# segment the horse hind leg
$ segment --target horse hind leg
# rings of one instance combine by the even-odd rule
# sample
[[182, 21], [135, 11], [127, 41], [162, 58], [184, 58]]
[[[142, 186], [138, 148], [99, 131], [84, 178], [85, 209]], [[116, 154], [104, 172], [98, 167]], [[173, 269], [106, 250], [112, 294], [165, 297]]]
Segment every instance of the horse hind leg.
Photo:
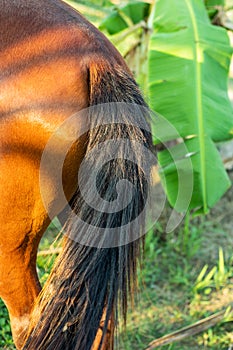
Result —
[[13, 339], [17, 349], [21, 349], [23, 345], [26, 334], [33, 305], [41, 289], [36, 270], [36, 254], [40, 238], [45, 228], [44, 228], [39, 231], [26, 231], [24, 240], [20, 246], [13, 250], [9, 249], [9, 245], [1, 248], [0, 261], [0, 296], [2, 298], [8, 309], [10, 318]]
[[13, 338], [15, 344], [18, 350], [22, 348], [27, 331], [31, 311], [34, 303], [41, 289], [36, 270], [36, 262], [37, 248], [41, 237], [49, 222], [39, 219], [32, 221], [31, 217], [26, 218], [15, 217], [13, 222], [13, 220], [5, 222], [1, 214], [0, 219], [1, 230], [0, 241], [0, 296], [8, 308], [10, 319]]
[[23, 345], [26, 334], [33, 305], [41, 289], [36, 270], [36, 254], [39, 241], [45, 229], [45, 224], [39, 229], [27, 231], [25, 224], [25, 236], [23, 242], [16, 248], [17, 239], [12, 245], [13, 249], [5, 243], [3, 247], [1, 243], [0, 266], [0, 297], [2, 298], [8, 309], [9, 313], [13, 338], [17, 349], [21, 349]]
[[[100, 322], [99, 328], [97, 332], [96, 337], [91, 350], [113, 350], [114, 348], [114, 317], [112, 312], [112, 316], [109, 321], [107, 327], [106, 333], [102, 341], [104, 327], [105, 319], [106, 315], [104, 311], [102, 318]], [[101, 349], [100, 347], [101, 344]]]

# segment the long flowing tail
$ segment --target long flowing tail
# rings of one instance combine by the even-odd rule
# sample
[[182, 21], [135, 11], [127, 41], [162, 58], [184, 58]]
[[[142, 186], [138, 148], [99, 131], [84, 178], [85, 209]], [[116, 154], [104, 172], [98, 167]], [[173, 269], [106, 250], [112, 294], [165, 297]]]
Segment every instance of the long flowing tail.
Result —
[[[102, 338], [99, 345], [100, 350], [105, 339], [108, 325], [114, 313], [116, 320], [119, 306], [124, 318], [126, 318], [128, 297], [133, 297], [136, 285], [137, 262], [140, 257], [143, 239], [145, 215], [143, 213], [147, 199], [148, 186], [143, 168], [144, 155], [139, 145], [144, 148], [150, 148], [150, 134], [144, 125], [149, 112], [135, 82], [129, 72], [121, 65], [113, 67], [99, 62], [89, 66], [89, 82], [90, 100], [88, 112], [90, 124], [88, 134], [88, 142], [86, 154], [87, 162], [82, 181], [72, 202], [72, 206], [75, 213], [67, 225], [64, 240], [63, 249], [40, 296], [34, 312], [28, 338], [23, 349], [51, 350], [60, 349], [71, 349], [87, 350], [91, 349], [103, 314], [105, 319], [103, 326]], [[100, 195], [98, 201], [87, 204], [84, 197], [91, 196], [96, 189]], [[101, 169], [95, 173], [95, 183], [91, 186], [88, 179], [101, 164]], [[131, 194], [128, 193], [127, 184], [131, 184]], [[114, 204], [117, 210], [107, 208]]]

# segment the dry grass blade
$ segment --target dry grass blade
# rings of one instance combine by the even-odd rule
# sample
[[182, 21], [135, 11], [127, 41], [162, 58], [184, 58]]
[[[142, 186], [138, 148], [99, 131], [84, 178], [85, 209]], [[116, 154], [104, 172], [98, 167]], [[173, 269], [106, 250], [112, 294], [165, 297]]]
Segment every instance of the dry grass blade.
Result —
[[218, 323], [223, 319], [226, 312], [226, 310], [223, 310], [199, 321], [189, 326], [183, 328], [179, 330], [152, 341], [149, 345], [145, 350], [151, 350], [164, 345], [179, 341], [202, 332], [212, 327]]
[[43, 250], [38, 252], [37, 255], [38, 256], [42, 256], [53, 255], [58, 254], [60, 253], [62, 248], [52, 248], [54, 249]]

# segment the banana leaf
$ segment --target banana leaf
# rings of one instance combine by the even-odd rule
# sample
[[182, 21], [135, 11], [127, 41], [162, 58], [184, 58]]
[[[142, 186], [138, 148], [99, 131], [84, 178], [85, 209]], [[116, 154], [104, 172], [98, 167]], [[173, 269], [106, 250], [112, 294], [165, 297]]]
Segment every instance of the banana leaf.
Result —
[[[219, 199], [231, 184], [223, 165], [216, 147], [216, 142], [225, 141], [233, 137], [233, 111], [228, 97], [227, 83], [230, 60], [232, 51], [226, 29], [211, 25], [203, 0], [157, 0], [153, 20], [153, 32], [150, 38], [149, 49], [149, 72], [148, 76], [150, 105], [153, 110], [163, 115], [168, 124], [172, 124], [176, 132], [170, 134], [166, 132], [166, 126], [159, 117], [153, 131], [155, 143], [183, 139], [182, 152], [179, 144], [171, 149], [166, 149], [158, 154], [161, 169], [161, 177], [165, 187], [168, 198], [172, 206], [179, 211], [194, 209], [205, 214]], [[183, 205], [181, 200], [177, 206], [177, 199], [181, 191], [184, 195], [187, 191], [187, 187], [192, 187], [192, 195], [189, 205]], [[183, 186], [179, 174], [184, 172], [192, 180], [188, 186], [187, 180]], [[191, 160], [192, 168], [192, 175], [187, 167], [187, 160]]]

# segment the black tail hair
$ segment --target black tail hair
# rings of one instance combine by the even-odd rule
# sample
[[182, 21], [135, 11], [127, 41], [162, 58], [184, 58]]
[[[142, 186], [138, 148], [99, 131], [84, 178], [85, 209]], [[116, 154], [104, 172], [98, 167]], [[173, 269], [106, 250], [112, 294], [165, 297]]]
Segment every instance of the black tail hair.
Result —
[[[109, 321], [114, 313], [116, 325], [118, 305], [126, 320], [128, 297], [133, 297], [137, 284], [137, 262], [140, 257], [143, 239], [139, 237], [143, 234], [144, 226], [142, 219], [139, 235], [134, 240], [134, 232], [128, 232], [126, 228], [128, 222], [132, 221], [143, 211], [147, 197], [148, 188], [145, 182], [145, 175], [140, 166], [142, 156], [138, 147], [139, 143], [149, 148], [151, 140], [148, 132], [132, 124], [136, 117], [129, 107], [124, 108], [119, 123], [115, 114], [113, 122], [96, 126], [95, 122], [101, 118], [101, 114], [106, 112], [107, 103], [120, 103], [132, 104], [143, 108], [140, 118], [145, 118], [149, 111], [132, 76], [124, 67], [118, 66], [112, 67], [106, 64], [96, 63], [89, 66], [89, 91], [91, 111], [90, 116], [90, 124], [94, 123], [94, 127], [90, 126], [86, 155], [90, 154], [95, 147], [101, 145], [101, 152], [97, 152], [91, 159], [94, 165], [103, 162], [110, 149], [107, 141], [127, 140], [132, 143], [131, 153], [136, 162], [124, 160], [127, 144], [123, 143], [118, 149], [119, 153], [116, 159], [112, 159], [105, 164], [100, 172], [96, 181], [96, 186], [106, 206], [106, 200], [110, 203], [116, 199], [116, 187], [119, 180], [126, 179], [136, 187], [131, 203], [126, 209], [115, 213], [106, 213], [104, 205], [97, 210], [92, 208], [85, 203], [79, 190], [73, 200], [75, 214], [90, 226], [88, 230], [80, 228], [70, 220], [64, 240], [63, 249], [40, 296], [34, 312], [29, 334], [23, 349], [52, 350], [87, 350], [91, 349], [99, 327], [103, 313], [105, 319], [101, 341], [99, 345], [100, 350], [105, 339]], [[105, 232], [110, 228], [119, 228], [117, 238], [113, 237], [113, 244], [108, 246], [109, 237], [105, 237]], [[100, 227], [103, 236], [91, 238]], [[82, 236], [86, 241], [92, 244], [82, 244]]]

